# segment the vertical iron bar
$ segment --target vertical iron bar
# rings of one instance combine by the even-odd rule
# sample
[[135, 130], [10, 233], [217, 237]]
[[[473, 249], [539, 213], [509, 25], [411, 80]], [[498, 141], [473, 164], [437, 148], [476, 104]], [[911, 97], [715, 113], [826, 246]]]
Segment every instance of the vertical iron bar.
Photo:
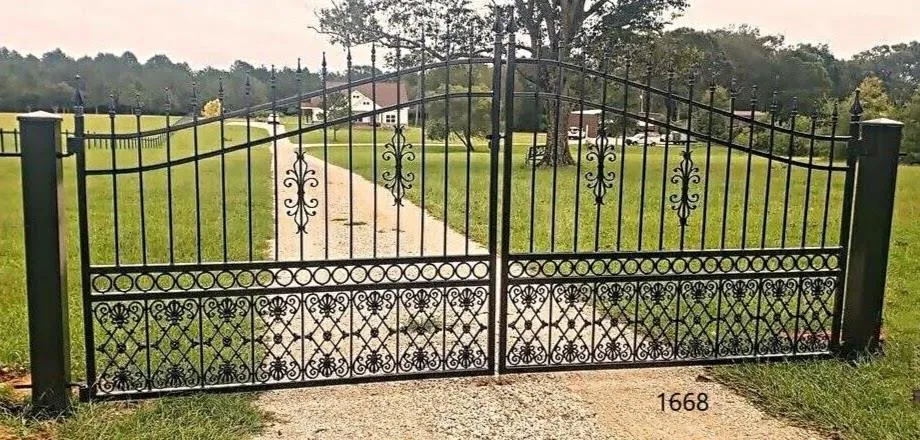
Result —
[[[489, 204], [489, 229], [488, 250], [490, 257], [490, 277], [488, 307], [489, 305], [488, 322], [487, 370], [491, 372], [495, 370], [496, 335], [495, 320], [496, 301], [499, 294], [504, 295], [506, 282], [505, 273], [503, 267], [499, 278], [499, 257], [497, 251], [497, 220], [498, 198], [499, 152], [501, 145], [501, 130], [502, 44], [502, 30], [500, 10], [496, 6], [495, 11], [493, 59], [492, 64], [492, 81], [491, 90], [492, 94], [490, 110], [491, 134], [489, 138], [490, 157]], [[504, 255], [502, 261], [503, 266], [508, 263]], [[501, 278], [501, 289], [497, 284]], [[501, 329], [505, 326], [498, 324]], [[499, 352], [504, 353], [503, 348]]]
[[764, 208], [761, 232], [761, 241], [760, 246], [762, 249], [766, 248], [766, 244], [768, 229], [769, 211], [770, 197], [772, 178], [772, 167], [774, 150], [775, 136], [775, 129], [777, 108], [777, 92], [774, 91], [771, 99], [770, 114], [771, 114], [768, 156], [767, 161], [767, 171], [765, 185]]
[[754, 135], [756, 116], [756, 111], [758, 100], [758, 89], [756, 84], [752, 88], [750, 116], [750, 126], [748, 143], [747, 162], [746, 167], [744, 200], [743, 204], [741, 240], [741, 248], [746, 250], [747, 244], [747, 230], [749, 211], [750, 189], [751, 173], [755, 133]]
[[639, 205], [638, 234], [637, 251], [643, 251], [644, 227], [645, 201], [647, 170], [648, 148], [649, 144], [648, 139], [650, 120], [651, 92], [652, 72], [651, 55], [646, 65], [646, 77], [645, 86], [640, 99], [642, 102], [644, 116], [643, 125], [644, 138], [643, 143], [642, 166]]
[[785, 248], [787, 238], [788, 208], [790, 193], [792, 173], [792, 167], [793, 151], [795, 139], [796, 119], [798, 114], [797, 105], [797, 98], [793, 98], [791, 117], [791, 123], [788, 148], [788, 155], [789, 163], [786, 169], [786, 177], [783, 210], [783, 215], [781, 235], [781, 247]]
[[253, 214], [252, 179], [251, 152], [252, 152], [251, 125], [252, 105], [251, 78], [251, 74], [247, 71], [244, 89], [246, 110], [246, 115], [245, 119], [246, 125], [246, 140], [247, 144], [246, 153], [247, 198], [247, 207], [248, 247], [248, 260], [253, 262], [254, 258]]
[[[696, 79], [695, 66], [688, 77], [688, 94], [687, 117], [687, 129], [685, 134], [686, 140], [684, 152], [688, 160], [691, 158], [691, 151], [690, 147], [692, 128], [694, 100], [694, 94]], [[686, 232], [687, 226], [686, 221], [681, 221], [680, 249], [684, 250], [685, 248]], [[689, 187], [689, 181], [685, 184]]]
[[420, 225], [420, 256], [425, 256], [425, 228], [426, 206], [426, 175], [427, 161], [426, 157], [427, 149], [426, 137], [427, 109], [426, 91], [427, 57], [427, 30], [423, 28], [421, 35], [421, 62], [420, 76], [421, 122], [420, 133], [421, 149], [421, 190]]
[[[579, 231], [581, 179], [582, 163], [582, 154], [583, 140], [586, 135], [584, 129], [584, 122], [585, 100], [584, 101], [585, 90], [586, 74], [585, 57], [581, 57], [580, 75], [579, 84], [579, 137], [576, 158], [576, 181], [574, 207], [573, 240], [573, 252], [578, 253], [578, 241]], [[566, 117], [567, 125], [571, 114]], [[599, 232], [595, 230], [595, 238]]]
[[116, 153], [117, 145], [115, 132], [116, 107], [114, 94], [110, 94], [110, 106], [109, 110], [110, 130], [110, 146], [111, 152], [112, 174], [113, 208], [113, 218], [114, 248], [115, 252], [114, 259], [115, 266], [119, 266], [121, 261], [120, 254], [120, 245], [118, 197], [118, 189], [117, 158]]
[[828, 168], [826, 181], [822, 227], [821, 246], [823, 249], [827, 244], [827, 238], [828, 220], [830, 205], [831, 189], [833, 177], [833, 172], [832, 168], [835, 160], [835, 151], [836, 137], [839, 119], [837, 103], [834, 103], [831, 119], [831, 130], [830, 153], [828, 160]]
[[[396, 96], [396, 123], [397, 131], [402, 130], [402, 120], [401, 115], [402, 111], [401, 106], [401, 70], [401, 40], [397, 40], [396, 55]], [[401, 226], [401, 203], [396, 203], [396, 209], [397, 213], [396, 218], [396, 256], [399, 257], [401, 250], [400, 232]]]
[[[445, 65], [445, 103], [444, 126], [444, 149], [443, 156], [444, 164], [443, 213], [443, 255], [448, 255], [448, 229], [449, 219], [448, 215], [449, 169], [449, 149], [450, 127], [449, 123], [450, 107], [450, 88], [451, 84], [450, 73], [450, 65]], [[452, 54], [452, 42], [450, 37], [451, 31], [451, 18], [447, 17], [445, 33], [446, 51], [446, 60], [451, 60]]]
[[[300, 107], [303, 102], [303, 71], [300, 58], [297, 59], [297, 69], [295, 75], [295, 80], [297, 88], [298, 133], [297, 137], [298, 143], [298, 150], [297, 155], [298, 159], [304, 158], [303, 143], [303, 115]], [[298, 227], [298, 233], [299, 255], [301, 261], [303, 261], [305, 256], [304, 251], [304, 236], [306, 231]]]
[[[354, 197], [353, 180], [354, 168], [353, 145], [354, 130], [353, 113], [353, 72], [351, 40], [346, 42], [347, 49], [346, 60], [346, 76], [348, 96], [347, 95], [348, 129], [348, 165], [349, 175], [348, 179], [349, 221], [349, 259], [354, 258]], [[399, 224], [397, 215], [397, 229], [396, 233], [397, 249], [397, 257], [399, 252]], [[397, 213], [399, 208], [397, 204]]]
[[802, 249], [806, 247], [809, 212], [809, 207], [811, 200], [810, 194], [812, 185], [813, 172], [812, 168], [814, 161], [815, 136], [816, 136], [818, 118], [817, 107], [816, 106], [812, 116], [810, 133], [809, 154], [809, 167], [807, 171], [806, 188], [805, 199], [803, 209], [803, 215], [801, 245]]
[[278, 168], [278, 147], [277, 136], [278, 134], [277, 95], [276, 91], [277, 87], [276, 81], [277, 81], [275, 66], [271, 65], [270, 80], [270, 106], [271, 104], [270, 116], [272, 131], [273, 171], [272, 176], [273, 180], [274, 198], [273, 212], [274, 216], [274, 257], [275, 261], [279, 261], [280, 251], [279, 230], [281, 210], [279, 204], [279, 196], [278, 179], [280, 175]]
[[220, 147], [221, 151], [220, 160], [221, 198], [222, 241], [223, 259], [224, 263], [228, 261], [228, 239], [227, 216], [227, 186], [226, 171], [225, 134], [225, 112], [226, 114], [224, 93], [223, 76], [218, 76], [218, 101], [220, 105], [219, 114], [220, 118], [219, 123]]
[[376, 67], [376, 42], [371, 46], [371, 73], [372, 115], [372, 148], [373, 188], [373, 198], [372, 247], [372, 256], [376, 259], [378, 250], [378, 234], [377, 230], [378, 216], [378, 187], [377, 183], [378, 175], [377, 130], [379, 119], [377, 100]]
[[468, 66], [467, 99], [467, 113], [466, 142], [467, 146], [466, 157], [465, 205], [465, 218], [464, 223], [465, 227], [464, 242], [464, 253], [469, 256], [470, 218], [470, 198], [472, 137], [471, 128], [473, 113], [472, 106], [473, 102], [472, 98], [473, 88], [473, 65], [472, 61], [474, 44], [475, 44], [473, 29], [471, 26], [469, 36], [470, 52], [468, 55]]
[[[326, 53], [323, 52], [321, 68], [322, 83], [323, 131], [323, 160], [324, 176], [323, 180], [324, 188], [324, 248], [324, 259], [329, 260], [329, 195], [329, 166], [328, 129], [328, 68], [327, 64]], [[348, 99], [351, 99], [349, 94]]]
[[[727, 237], [728, 207], [729, 203], [731, 175], [731, 161], [733, 146], [729, 145], [726, 149], [727, 150], [725, 182], [723, 200], [721, 233], [720, 248], [725, 249]], [[734, 132], [734, 126], [736, 102], [738, 91], [734, 77], [731, 81], [730, 92], [730, 101], [729, 105], [730, 109], [728, 135], [728, 144], [733, 144]]]
[[[533, 132], [531, 149], [527, 152], [531, 162], [530, 185], [530, 206], [529, 229], [529, 252], [533, 253], [535, 249], [535, 216], [536, 194], [536, 170], [539, 159], [537, 156], [537, 150], [539, 126], [541, 122], [539, 117]], [[540, 90], [538, 86], [533, 98], [538, 111], [539, 111], [540, 95]], [[544, 149], [544, 155], [547, 154], [548, 142]], [[540, 56], [538, 47], [537, 54], [538, 60]], [[547, 135], [548, 133], [548, 124], [547, 126]]]
[[[599, 164], [604, 158], [607, 147], [615, 151], [615, 145], [609, 145], [606, 120], [607, 112], [608, 90], [609, 83], [607, 75], [609, 74], [609, 65], [605, 63], [602, 84], [601, 109], [600, 118], [597, 124], [597, 137], [595, 143]], [[600, 247], [600, 225], [601, 203], [596, 202], [595, 216], [594, 247], [596, 253]], [[582, 100], [582, 114], [580, 123], [580, 127], [583, 127], [583, 98]], [[581, 90], [582, 98], [585, 92], [583, 77]], [[605, 51], [607, 59], [611, 59], [609, 48]], [[582, 69], [584, 75], [584, 61], [583, 59]], [[598, 184], [604, 184], [602, 179]], [[616, 228], [620, 228], [619, 222]], [[594, 336], [592, 327], [592, 338]], [[579, 165], [580, 163], [580, 153], [579, 155]], [[622, 173], [619, 177], [622, 179]], [[602, 177], [598, 175], [599, 180]], [[626, 110], [624, 105], [624, 111]]]
[[196, 254], [198, 263], [202, 263], [201, 215], [200, 178], [198, 131], [198, 116], [199, 112], [198, 107], [199, 103], [198, 96], [198, 86], [197, 81], [193, 81], [192, 85], [193, 91], [192, 105], [193, 133], [194, 174], [195, 200], [196, 239]]
[[[175, 249], [174, 219], [173, 212], [174, 206], [172, 186], [172, 166], [167, 166], [167, 210], [168, 232], [168, 245], [169, 263], [174, 265], [175, 259]], [[167, 164], [172, 162], [171, 127], [171, 106], [172, 108], [170, 89], [167, 87], [165, 91], [166, 104], [165, 109], [166, 114], [165, 121], [166, 132], [165, 134], [166, 160]]]
[[143, 106], [140, 100], [140, 92], [135, 93], [136, 104], [135, 111], [137, 138], [138, 181], [139, 197], [140, 220], [141, 236], [141, 261], [145, 266], [147, 263], [147, 248], [146, 227], [145, 208], [144, 185], [144, 180], [142, 148], [142, 131], [141, 122]]
[[76, 155], [79, 236], [80, 242], [80, 265], [85, 352], [86, 360], [86, 373], [87, 389], [90, 395], [94, 394], [96, 382], [95, 343], [95, 338], [93, 314], [91, 296], [92, 292], [91, 279], [89, 275], [89, 268], [91, 264], [91, 247], [89, 233], [88, 202], [86, 167], [86, 154], [84, 101], [81, 78], [78, 74], [75, 78], [74, 110], [75, 137], [80, 145]]
[[[505, 96], [504, 101], [505, 124], [502, 183], [502, 202], [501, 273], [500, 294], [499, 342], [498, 373], [506, 372], [507, 331], [507, 315], [508, 309], [507, 298], [508, 274], [510, 253], [511, 189], [514, 107], [515, 80], [516, 66], [516, 27], [512, 11], [507, 18], [507, 33], [508, 37], [505, 79]], [[493, 136], [493, 177], [497, 178], [497, 163], [499, 140], [497, 136]], [[501, 45], [501, 39], [496, 37], [496, 52], [495, 56], [497, 64], [493, 68], [500, 71]], [[500, 72], [495, 72], [493, 76], [494, 80], [500, 76]], [[493, 106], [493, 116], [498, 113]], [[498, 125], [493, 119], [493, 129]], [[496, 22], [497, 35], [500, 31]], [[491, 197], [497, 197], [495, 190]]]
[[623, 205], [626, 155], [627, 131], [627, 124], [630, 119], [626, 116], [629, 111], [629, 106], [630, 72], [632, 64], [632, 53], [627, 53], [625, 64], [625, 68], [623, 85], [624, 89], [623, 102], [623, 115], [620, 152], [620, 173], [618, 181], [617, 231], [616, 232], [616, 250], [621, 252], [622, 246], [623, 218]]
[[[553, 127], [554, 132], [551, 138], [548, 133], [547, 139], [553, 139], [553, 145], [548, 147], [548, 151], [551, 155], [553, 170], [552, 178], [551, 209], [550, 252], [555, 252], [556, 242], [556, 221], [557, 205], [558, 179], [559, 152], [560, 136], [563, 135], [561, 125], [562, 116], [561, 95], [564, 93], [563, 88], [564, 80], [563, 82], [564, 71], [562, 63], [564, 59], [562, 55], [565, 50], [564, 44], [556, 44], [557, 55], [558, 73], [557, 83], [554, 94], [556, 99], [555, 106], [555, 123]], [[552, 304], [550, 304], [550, 321], [552, 318]], [[550, 330], [550, 342], [551, 340], [551, 327]], [[565, 141], [567, 144], [567, 135]]]
[[662, 175], [659, 217], [658, 246], [659, 250], [664, 250], [664, 238], [666, 202], [666, 196], [668, 176], [669, 151], [671, 134], [671, 122], [675, 115], [673, 114], [675, 103], [673, 92], [673, 82], [675, 75], [674, 66], [670, 66], [667, 75], [666, 119], [665, 126], [664, 153]]

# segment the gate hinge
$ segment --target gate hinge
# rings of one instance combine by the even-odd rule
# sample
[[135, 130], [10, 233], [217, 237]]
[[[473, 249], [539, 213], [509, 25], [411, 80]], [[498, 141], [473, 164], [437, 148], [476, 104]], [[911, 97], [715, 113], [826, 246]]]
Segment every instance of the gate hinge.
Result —
[[864, 142], [860, 139], [852, 139], [848, 144], [847, 148], [847, 152], [848, 156], [853, 157], [861, 157], [869, 155]]
[[83, 152], [84, 138], [80, 137], [68, 137], [67, 140], [67, 156], [75, 154], [79, 154]]

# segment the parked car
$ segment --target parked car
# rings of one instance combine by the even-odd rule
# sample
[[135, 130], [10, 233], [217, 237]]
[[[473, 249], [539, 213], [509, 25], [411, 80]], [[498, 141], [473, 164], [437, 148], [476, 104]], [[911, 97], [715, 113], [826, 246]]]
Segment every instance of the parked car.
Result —
[[276, 113], [270, 113], [266, 119], [266, 122], [270, 124], [281, 124], [282, 120], [280, 116]]
[[576, 141], [580, 139], [582, 139], [582, 130], [577, 127], [570, 127], [568, 130], [568, 139], [571, 141]]
[[627, 145], [644, 145], [655, 146], [664, 142], [663, 138], [660, 134], [656, 133], [646, 133], [642, 132], [630, 137], [626, 140]]

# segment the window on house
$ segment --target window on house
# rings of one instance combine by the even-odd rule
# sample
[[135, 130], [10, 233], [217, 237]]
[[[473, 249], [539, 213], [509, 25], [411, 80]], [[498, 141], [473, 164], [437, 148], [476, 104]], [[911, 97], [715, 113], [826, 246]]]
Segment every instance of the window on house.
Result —
[[364, 106], [369, 106], [371, 105], [370, 101], [365, 101], [361, 104]]
[[385, 123], [389, 124], [393, 124], [397, 123], [397, 116], [394, 114], [386, 114], [385, 117]]

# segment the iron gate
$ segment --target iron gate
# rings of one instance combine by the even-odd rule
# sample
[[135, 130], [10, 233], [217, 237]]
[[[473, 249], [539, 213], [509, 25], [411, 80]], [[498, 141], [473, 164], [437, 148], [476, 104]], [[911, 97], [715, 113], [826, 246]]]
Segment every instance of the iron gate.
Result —
[[[511, 128], [515, 102], [546, 107], [549, 138], [545, 146], [532, 134], [529, 145], [516, 146], [507, 132], [503, 152], [502, 285], [499, 372], [647, 366], [828, 355], [839, 341], [842, 292], [854, 174], [851, 137], [839, 136], [839, 113], [799, 115], [795, 99], [781, 114], [776, 92], [766, 106], [760, 107], [756, 85], [742, 108], [736, 83], [727, 90], [728, 110], [715, 106], [719, 88], [713, 80], [704, 84], [697, 68], [678, 74], [674, 68], [647, 58], [642, 69], [634, 69], [634, 54], [592, 66], [585, 57], [515, 59], [514, 32], [510, 33], [508, 71], [543, 81], [541, 86], [519, 91], [513, 78], [506, 83], [506, 125]], [[858, 126], [860, 108], [854, 106], [851, 130]]]
[[[584, 59], [516, 58], [515, 31], [497, 26], [493, 53], [484, 57], [471, 44], [432, 61], [423, 34], [415, 58], [395, 49], [393, 73], [378, 73], [375, 47], [368, 75], [356, 78], [349, 51], [345, 82], [331, 82], [324, 58], [320, 90], [304, 91], [302, 69], [295, 71], [297, 96], [275, 97], [279, 79], [272, 69], [270, 103], [252, 104], [250, 81], [231, 91], [221, 79], [215, 91], [218, 114], [199, 116], [205, 93], [193, 83], [191, 109], [171, 109], [167, 92], [166, 117], [149, 119], [139, 94], [130, 133], [111, 107], [108, 135], [86, 133], [80, 104], [75, 138], [96, 148], [79, 150], [77, 165], [88, 384], [90, 398], [118, 399], [200, 390], [249, 390], [337, 383], [527, 371], [710, 362], [828, 354], [838, 342], [855, 158], [839, 130], [839, 114], [801, 116], [794, 106], [782, 113], [775, 95], [763, 113], [755, 90], [742, 115], [738, 89], [728, 89], [728, 110], [717, 106], [720, 90], [714, 83], [701, 87], [698, 72], [657, 71], [650, 62], [638, 81], [630, 58], [592, 65]], [[545, 130], [515, 131], [517, 105], [546, 110]], [[246, 105], [234, 110], [224, 105], [227, 93], [243, 93]], [[488, 127], [477, 126], [477, 112], [488, 112]], [[489, 77], [490, 89], [475, 85], [479, 77]], [[297, 116], [285, 120], [279, 113], [292, 107]], [[538, 78], [522, 90], [521, 78]], [[192, 114], [176, 122], [169, 114]], [[411, 58], [417, 67], [400, 66]]]

